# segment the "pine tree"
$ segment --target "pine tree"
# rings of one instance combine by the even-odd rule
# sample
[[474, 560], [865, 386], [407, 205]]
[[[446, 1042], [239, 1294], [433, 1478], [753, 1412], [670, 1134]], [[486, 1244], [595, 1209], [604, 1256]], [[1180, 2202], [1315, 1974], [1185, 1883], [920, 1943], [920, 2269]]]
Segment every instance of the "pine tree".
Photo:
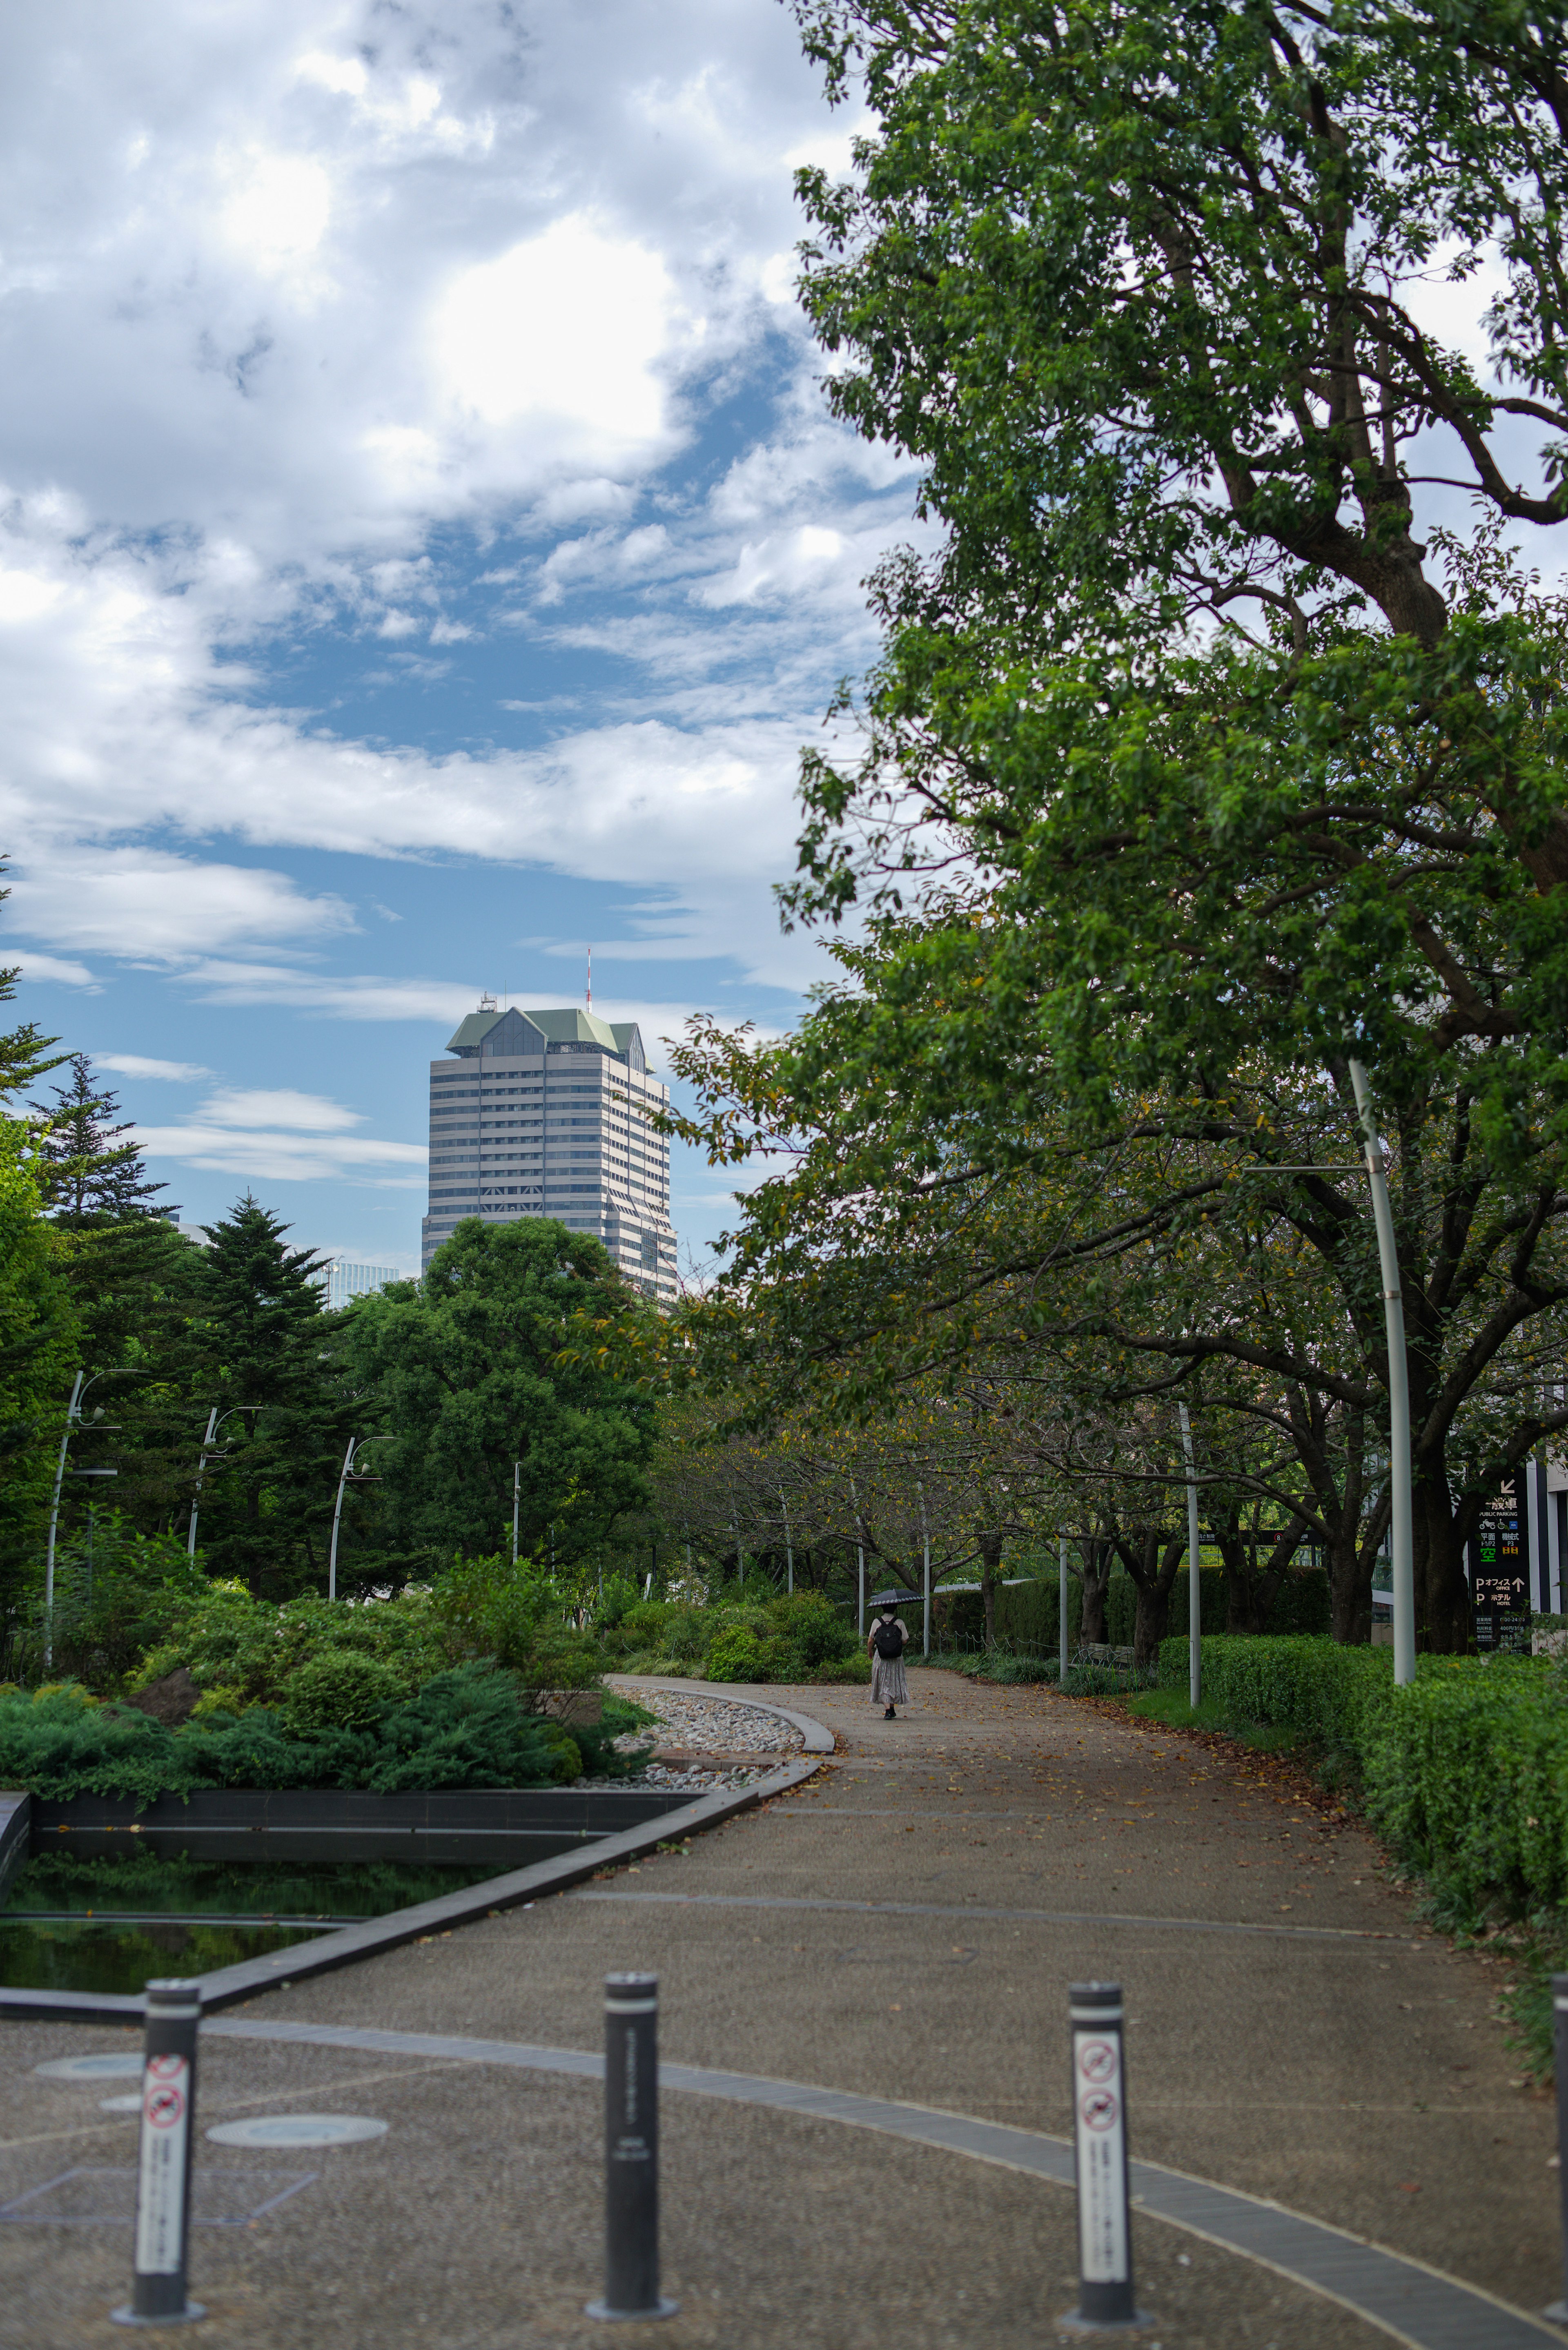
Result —
[[200, 1388], [223, 1417], [219, 1442], [228, 1447], [221, 1463], [209, 1471], [200, 1503], [199, 1544], [212, 1574], [243, 1577], [255, 1596], [281, 1600], [324, 1577], [337, 1469], [357, 1412], [323, 1309], [320, 1256], [286, 1244], [286, 1226], [247, 1194], [224, 1220], [204, 1228], [210, 1243], [198, 1276]]
[[148, 1203], [167, 1186], [146, 1180], [141, 1145], [118, 1139], [133, 1131], [130, 1121], [115, 1122], [119, 1105], [114, 1092], [94, 1088], [88, 1055], [79, 1053], [70, 1055], [71, 1084], [52, 1089], [53, 1107], [36, 1102], [29, 1106], [49, 1123], [39, 1142], [38, 1181], [55, 1222], [78, 1229], [130, 1217], [171, 1213]]

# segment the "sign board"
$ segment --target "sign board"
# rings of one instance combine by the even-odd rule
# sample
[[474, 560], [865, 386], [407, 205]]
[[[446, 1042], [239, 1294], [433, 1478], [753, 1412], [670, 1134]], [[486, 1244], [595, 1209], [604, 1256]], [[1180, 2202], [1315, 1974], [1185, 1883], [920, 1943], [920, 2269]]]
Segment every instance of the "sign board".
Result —
[[1529, 1653], [1531, 1624], [1527, 1550], [1523, 1540], [1524, 1516], [1518, 1479], [1505, 1479], [1483, 1504], [1472, 1548], [1472, 1596], [1478, 1648], [1483, 1652], [1508, 1651]]

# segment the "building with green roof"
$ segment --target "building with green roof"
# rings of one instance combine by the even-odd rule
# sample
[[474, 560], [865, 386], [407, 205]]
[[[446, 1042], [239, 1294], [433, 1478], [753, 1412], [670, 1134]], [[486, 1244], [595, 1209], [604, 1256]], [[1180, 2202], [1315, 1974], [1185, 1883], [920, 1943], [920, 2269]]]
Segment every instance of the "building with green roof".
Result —
[[497, 1222], [542, 1214], [599, 1237], [628, 1279], [662, 1305], [676, 1295], [676, 1238], [670, 1220], [669, 1145], [649, 1122], [668, 1100], [668, 1088], [649, 1076], [638, 1024], [609, 1022], [578, 1007], [501, 1009], [486, 996], [448, 1040], [449, 1058], [430, 1064], [430, 1188], [421, 1250], [423, 1265], [464, 1216]]

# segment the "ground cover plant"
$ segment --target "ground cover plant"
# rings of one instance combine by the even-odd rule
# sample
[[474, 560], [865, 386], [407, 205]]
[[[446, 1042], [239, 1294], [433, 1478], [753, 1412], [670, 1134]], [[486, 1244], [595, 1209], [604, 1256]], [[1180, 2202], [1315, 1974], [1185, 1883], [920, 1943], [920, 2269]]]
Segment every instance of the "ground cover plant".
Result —
[[141, 1808], [161, 1794], [186, 1795], [206, 1788], [364, 1788], [381, 1793], [428, 1787], [544, 1785], [580, 1778], [588, 1759], [596, 1772], [624, 1773], [633, 1766], [610, 1742], [638, 1725], [639, 1712], [607, 1699], [602, 1724], [569, 1730], [529, 1710], [513, 1677], [494, 1665], [471, 1664], [434, 1676], [413, 1697], [402, 1697], [389, 1674], [355, 1684], [352, 1704], [343, 1705], [343, 1690], [302, 1673], [298, 1693], [281, 1705], [213, 1711], [172, 1729], [128, 1706], [97, 1700], [77, 1683], [0, 1694], [0, 1781], [48, 1798], [130, 1797]]

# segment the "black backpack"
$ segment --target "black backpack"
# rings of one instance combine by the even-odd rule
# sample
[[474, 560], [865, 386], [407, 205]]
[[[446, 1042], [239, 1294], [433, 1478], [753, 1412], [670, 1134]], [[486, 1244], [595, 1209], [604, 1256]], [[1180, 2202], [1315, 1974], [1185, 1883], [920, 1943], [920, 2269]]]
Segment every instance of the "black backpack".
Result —
[[872, 1639], [876, 1653], [885, 1660], [894, 1660], [901, 1656], [905, 1643], [903, 1629], [895, 1622], [878, 1620], [873, 1630]]

